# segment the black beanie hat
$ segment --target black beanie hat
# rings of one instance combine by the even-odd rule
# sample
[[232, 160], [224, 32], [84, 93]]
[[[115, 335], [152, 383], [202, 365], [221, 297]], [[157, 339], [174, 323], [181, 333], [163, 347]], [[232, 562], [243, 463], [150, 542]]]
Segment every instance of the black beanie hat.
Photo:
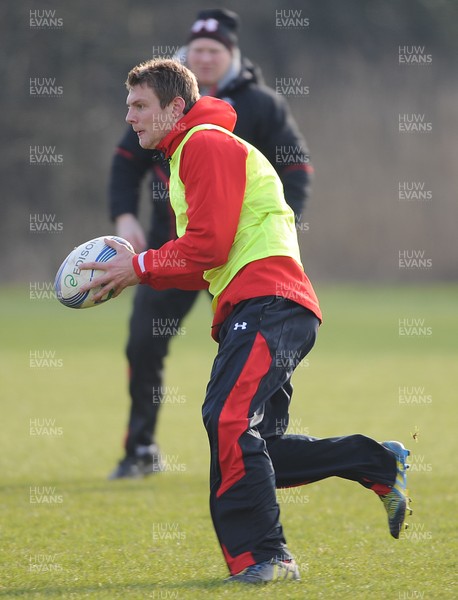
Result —
[[208, 38], [213, 39], [223, 44], [231, 51], [234, 47], [238, 45], [237, 31], [239, 23], [239, 17], [235, 12], [225, 9], [206, 9], [199, 12], [190, 32], [188, 43], [195, 39], [202, 38]]

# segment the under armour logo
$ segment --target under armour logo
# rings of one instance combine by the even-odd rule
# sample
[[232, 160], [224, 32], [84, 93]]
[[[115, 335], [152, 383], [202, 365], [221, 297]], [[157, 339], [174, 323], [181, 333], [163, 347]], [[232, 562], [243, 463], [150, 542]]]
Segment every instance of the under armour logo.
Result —
[[193, 25], [191, 29], [192, 32], [196, 33], [203, 30], [210, 32], [214, 32], [218, 29], [219, 23], [216, 19], [212, 18], [204, 20], [197, 20]]
[[234, 326], [234, 331], [240, 329], [238, 328], [245, 330], [247, 328], [247, 324], [246, 322], [240, 323], [237, 322]]

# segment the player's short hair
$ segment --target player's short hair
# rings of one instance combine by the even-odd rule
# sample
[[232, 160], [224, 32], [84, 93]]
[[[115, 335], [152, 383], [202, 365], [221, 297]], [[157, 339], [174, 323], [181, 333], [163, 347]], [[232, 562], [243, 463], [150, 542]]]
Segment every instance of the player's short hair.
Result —
[[183, 98], [185, 102], [185, 107], [183, 112], [187, 113], [193, 105], [200, 97], [197, 80], [194, 74], [180, 62], [169, 59], [154, 59], [142, 63], [133, 68], [129, 73], [125, 83], [128, 90], [137, 85], [145, 84], [149, 87], [154, 90], [159, 100], [161, 108], [165, 108], [178, 96]]

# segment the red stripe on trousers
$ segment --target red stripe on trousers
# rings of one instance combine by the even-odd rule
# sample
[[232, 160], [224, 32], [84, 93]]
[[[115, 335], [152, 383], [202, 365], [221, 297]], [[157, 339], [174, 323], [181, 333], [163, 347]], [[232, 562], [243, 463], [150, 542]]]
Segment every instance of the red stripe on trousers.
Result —
[[223, 554], [228, 565], [231, 573], [231, 575], [237, 574], [255, 563], [254, 557], [251, 552], [245, 552], [241, 554], [234, 558], [230, 555], [226, 547], [222, 545]]
[[258, 389], [262, 377], [268, 372], [272, 360], [268, 346], [264, 337], [258, 332], [248, 358], [234, 386], [228, 396], [220, 415], [218, 423], [218, 452], [221, 477], [221, 484], [216, 494], [217, 499], [245, 475], [245, 469], [242, 451], [238, 442], [241, 435], [248, 429], [249, 423], [248, 415], [251, 402]]

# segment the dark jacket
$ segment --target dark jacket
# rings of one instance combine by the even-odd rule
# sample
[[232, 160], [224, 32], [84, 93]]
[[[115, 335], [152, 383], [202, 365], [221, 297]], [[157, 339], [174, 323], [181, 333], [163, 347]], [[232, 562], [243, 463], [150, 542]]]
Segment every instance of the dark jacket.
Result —
[[[286, 199], [299, 219], [304, 208], [312, 170], [305, 141], [300, 133], [287, 104], [283, 97], [278, 95], [270, 88], [261, 83], [259, 73], [249, 61], [244, 58], [239, 76], [231, 81], [226, 87], [218, 92], [216, 96], [230, 103], [237, 112], [237, 120], [234, 133], [255, 146], [264, 154], [276, 169], [283, 183]], [[109, 188], [110, 215], [113, 220], [120, 215], [126, 213], [137, 215], [141, 182], [149, 171], [152, 175], [150, 185], [153, 207], [152, 222], [148, 240], [150, 248], [158, 248], [171, 239], [176, 237], [173, 213], [168, 200], [167, 185], [169, 172], [168, 165], [158, 158], [158, 151], [142, 149], [134, 132], [130, 126], [121, 141], [112, 160]]]

